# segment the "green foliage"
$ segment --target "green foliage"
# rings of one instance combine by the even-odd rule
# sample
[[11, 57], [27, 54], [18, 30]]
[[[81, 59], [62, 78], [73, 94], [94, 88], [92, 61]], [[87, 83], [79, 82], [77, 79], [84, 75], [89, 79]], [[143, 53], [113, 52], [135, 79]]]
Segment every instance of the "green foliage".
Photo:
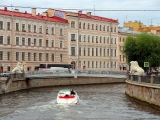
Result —
[[127, 36], [126, 40], [124, 44], [124, 49], [123, 51], [127, 59], [127, 63], [130, 63], [130, 61], [137, 61], [139, 64], [139, 66], [144, 67], [144, 62], [149, 62], [150, 66], [151, 67], [155, 67], [160, 66], [160, 36], [156, 36], [152, 34], [144, 33], [140, 33], [142, 34], [139, 34], [135, 36]]

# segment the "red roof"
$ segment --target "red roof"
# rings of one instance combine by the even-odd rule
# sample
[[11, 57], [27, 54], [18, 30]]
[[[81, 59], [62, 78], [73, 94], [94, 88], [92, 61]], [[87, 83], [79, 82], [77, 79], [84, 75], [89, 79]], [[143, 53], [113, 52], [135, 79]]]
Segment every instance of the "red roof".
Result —
[[49, 17], [43, 16], [39, 14], [35, 16], [31, 16], [33, 15], [26, 12], [22, 13], [24, 12], [19, 12], [11, 11], [7, 10], [6, 6], [3, 11], [1, 8], [0, 13], [1, 15], [5, 15], [19, 17], [32, 19], [41, 20], [55, 22], [68, 23], [68, 20], [54, 16], [53, 17]]
[[112, 19], [99, 16], [91, 16], [93, 15], [89, 16], [85, 14], [77, 14], [80, 16], [78, 17], [90, 19], [103, 21], [108, 22], [118, 23], [118, 20], [116, 20]]

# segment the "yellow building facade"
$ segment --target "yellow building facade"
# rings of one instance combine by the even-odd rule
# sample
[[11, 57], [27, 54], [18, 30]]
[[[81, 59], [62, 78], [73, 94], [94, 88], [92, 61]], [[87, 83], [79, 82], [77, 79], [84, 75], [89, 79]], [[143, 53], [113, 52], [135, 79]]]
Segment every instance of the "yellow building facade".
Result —
[[124, 22], [124, 27], [132, 27], [133, 31], [146, 32], [150, 32], [154, 34], [159, 34], [160, 28], [160, 26], [155, 26], [151, 25], [147, 27], [146, 25], [142, 25], [144, 24], [139, 21], [133, 21], [135, 22], [129, 21], [127, 21], [129, 22]]
[[68, 20], [69, 24], [68, 29], [68, 55], [69, 63], [73, 63], [75, 69], [80, 68], [78, 69], [89, 70], [101, 70], [118, 69], [118, 48], [118, 20], [111, 19], [93, 15], [89, 12], [85, 14], [82, 13], [82, 11], [74, 12], [58, 11], [51, 9], [50, 9], [46, 11], [47, 13], [50, 17], [54, 15], [61, 15], [58, 17], [62, 17]]
[[19, 60], [20, 62], [25, 61], [27, 64], [27, 70], [33, 70], [41, 64], [39, 63], [68, 63], [68, 21], [60, 18], [54, 17], [50, 18], [39, 14], [36, 14], [36, 9], [34, 8], [32, 9], [32, 13], [30, 14], [26, 12], [21, 12], [17, 9], [14, 11], [9, 11], [5, 6], [4, 10], [0, 10], [0, 67], [1, 72], [8, 70], [9, 71], [13, 69], [16, 65]]

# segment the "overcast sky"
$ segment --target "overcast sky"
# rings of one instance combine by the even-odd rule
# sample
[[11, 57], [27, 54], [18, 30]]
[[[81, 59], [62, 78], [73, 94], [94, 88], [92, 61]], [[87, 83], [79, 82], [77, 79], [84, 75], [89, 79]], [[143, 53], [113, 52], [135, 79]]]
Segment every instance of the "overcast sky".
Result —
[[[88, 11], [84, 11], [87, 9], [98, 10], [159, 10], [159, 11], [96, 11], [92, 11], [92, 15], [102, 16], [105, 17], [119, 20], [119, 26], [123, 26], [123, 23], [127, 21], [136, 21], [134, 20], [140, 21], [145, 25], [151, 25], [160, 26], [160, 5], [160, 0], [0, 0], [0, 4], [1, 6], [4, 5], [10, 6], [11, 5], [15, 6], [32, 7], [50, 8], [57, 9], [55, 8], [68, 9], [80, 9], [85, 10], [82, 12], [85, 13]], [[32, 9], [17, 8], [22, 12], [23, 12], [27, 10], [30, 14], [31, 10]], [[45, 9], [37, 9], [37, 13], [45, 11]], [[3, 8], [2, 6], [1, 9]]]

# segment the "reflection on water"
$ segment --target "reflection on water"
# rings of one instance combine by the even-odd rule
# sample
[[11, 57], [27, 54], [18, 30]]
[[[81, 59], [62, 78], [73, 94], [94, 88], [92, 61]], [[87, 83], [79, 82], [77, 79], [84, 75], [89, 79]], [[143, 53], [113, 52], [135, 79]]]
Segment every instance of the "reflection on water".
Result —
[[[152, 119], [156, 120], [160, 120], [160, 111], [152, 108], [146, 104], [142, 104], [133, 100], [125, 95], [125, 84], [101, 84], [99, 85], [94, 85], [72, 86], [66, 86], [56, 87], [40, 88], [27, 90], [15, 92], [0, 96], [0, 120], [57, 120], [111, 120], [152, 120]], [[77, 105], [57, 105], [56, 100], [57, 94], [60, 89], [66, 89], [69, 88], [75, 89], [78, 94], [80, 98], [80, 103]]]

